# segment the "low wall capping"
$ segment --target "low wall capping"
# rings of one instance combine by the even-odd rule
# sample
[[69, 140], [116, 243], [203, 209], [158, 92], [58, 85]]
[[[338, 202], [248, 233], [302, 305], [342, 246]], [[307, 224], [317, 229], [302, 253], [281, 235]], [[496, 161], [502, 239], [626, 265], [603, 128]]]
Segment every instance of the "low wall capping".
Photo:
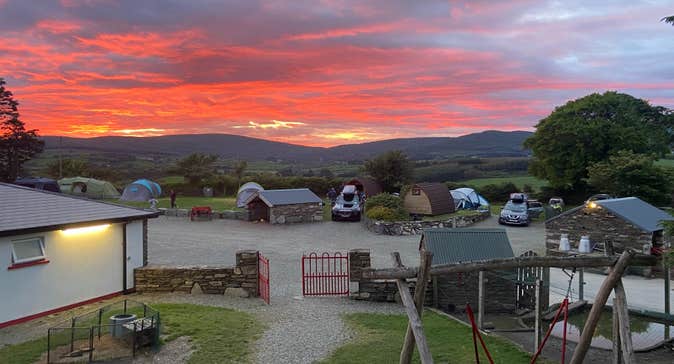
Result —
[[150, 265], [134, 269], [134, 277], [136, 293], [172, 292], [191, 293], [197, 283], [203, 294], [224, 294], [227, 289], [240, 289], [250, 297], [256, 297], [258, 293], [258, 258], [259, 252], [255, 250], [242, 250], [236, 252], [236, 263], [235, 267], [194, 265], [169, 266], [165, 265]]
[[415, 221], [404, 221], [388, 222], [368, 219], [364, 214], [362, 220], [367, 229], [377, 234], [384, 235], [398, 236], [405, 235], [421, 235], [424, 229], [441, 228], [456, 228], [467, 227], [481, 221], [485, 220], [491, 216], [490, 211], [484, 211], [473, 215], [456, 216], [447, 220]]

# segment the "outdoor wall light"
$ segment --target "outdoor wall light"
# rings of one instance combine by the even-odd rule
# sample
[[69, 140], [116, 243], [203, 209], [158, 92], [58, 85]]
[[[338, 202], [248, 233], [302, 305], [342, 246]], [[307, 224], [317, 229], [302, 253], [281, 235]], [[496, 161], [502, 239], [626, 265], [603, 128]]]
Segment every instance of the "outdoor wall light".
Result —
[[104, 225], [99, 225], [89, 226], [77, 228], [73, 228], [61, 230], [61, 232], [65, 235], [79, 235], [83, 234], [100, 232], [105, 230], [111, 226], [110, 224], [102, 224]]
[[598, 205], [593, 201], [591, 202], [589, 202], [588, 205], [589, 208], [593, 209], [597, 208]]

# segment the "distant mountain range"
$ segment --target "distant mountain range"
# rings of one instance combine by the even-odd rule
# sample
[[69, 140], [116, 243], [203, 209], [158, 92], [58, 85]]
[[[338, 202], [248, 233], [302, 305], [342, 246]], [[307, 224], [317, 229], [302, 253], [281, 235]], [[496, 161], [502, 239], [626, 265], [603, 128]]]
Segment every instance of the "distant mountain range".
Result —
[[328, 148], [310, 147], [229, 134], [203, 134], [173, 135], [150, 137], [133, 137], [111, 136], [88, 138], [78, 138], [51, 136], [44, 136], [46, 151], [62, 149], [84, 152], [96, 152], [132, 154], [156, 154], [182, 156], [197, 152], [219, 155], [224, 158], [233, 158], [251, 160], [268, 160], [303, 161], [358, 160], [367, 159], [386, 151], [394, 149], [401, 150], [414, 160], [468, 156], [525, 156], [529, 154], [522, 148], [522, 142], [533, 133], [524, 131], [505, 132], [501, 131], [487, 131], [458, 137], [440, 137], [393, 139], [357, 144], [342, 145]]

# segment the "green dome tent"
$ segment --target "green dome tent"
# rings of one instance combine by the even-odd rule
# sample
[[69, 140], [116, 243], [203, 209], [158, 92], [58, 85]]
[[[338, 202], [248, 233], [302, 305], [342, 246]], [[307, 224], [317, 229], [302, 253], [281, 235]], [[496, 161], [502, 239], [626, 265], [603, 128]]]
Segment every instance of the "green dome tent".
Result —
[[76, 177], [71, 178], [64, 178], [58, 181], [58, 183], [63, 193], [81, 196], [94, 199], [110, 199], [119, 198], [120, 194], [114, 186], [109, 182], [92, 178]]

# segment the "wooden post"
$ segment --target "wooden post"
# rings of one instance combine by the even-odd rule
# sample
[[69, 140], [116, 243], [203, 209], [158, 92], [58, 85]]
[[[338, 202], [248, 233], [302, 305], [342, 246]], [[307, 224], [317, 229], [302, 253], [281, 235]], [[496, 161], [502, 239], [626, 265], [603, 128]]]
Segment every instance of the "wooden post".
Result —
[[596, 295], [592, 308], [588, 317], [570, 363], [573, 364], [581, 364], [585, 357], [590, 346], [591, 340], [599, 320], [603, 307], [604, 307], [611, 292], [621, 278], [631, 259], [636, 253], [630, 250], [626, 250], [622, 254], [605, 279]]
[[612, 329], [612, 364], [622, 364], [622, 356], [620, 338], [620, 332], [619, 319], [616, 301], [615, 297], [613, 300]]
[[579, 268], [578, 272], [579, 276], [578, 287], [578, 300], [580, 301], [584, 300], [584, 270], [583, 268]]
[[[402, 279], [395, 279], [401, 300], [405, 308], [409, 321], [408, 325], [411, 329], [413, 333], [414, 339], [417, 345], [421, 361], [422, 364], [428, 363], [432, 364], [433, 362], [432, 356], [424, 333], [421, 319], [413, 298], [410, 293], [408, 284]], [[398, 267], [402, 266], [399, 253], [395, 252], [391, 254], [394, 262], [394, 266]]]
[[667, 256], [662, 257], [663, 262], [664, 280], [664, 294], [665, 292], [664, 301], [664, 313], [668, 315], [670, 314], [670, 289], [671, 291], [670, 284], [671, 276], [670, 265], [669, 267]]
[[485, 306], [484, 297], [484, 271], [479, 271], [478, 276], [478, 319], [477, 321], [478, 329], [482, 330], [483, 328], [485, 309], [484, 304]]
[[614, 290], [615, 294], [614, 307], [613, 306], [614, 311], [617, 311], [622, 355], [625, 364], [629, 364], [636, 363], [634, 355], [629, 318], [628, 310], [625, 291], [621, 280], [618, 280]]
[[536, 279], [535, 284], [535, 312], [534, 335], [534, 345], [533, 352], [537, 351], [541, 341], [542, 319], [541, 295], [542, 291], [542, 285], [540, 279]]
[[438, 289], [439, 291], [437, 276], [433, 276], [432, 278], [433, 294], [433, 304], [434, 308], [439, 308], [439, 300]]
[[[432, 252], [426, 251], [422, 251], [420, 255], [420, 269], [415, 289], [414, 300], [417, 311], [421, 318], [423, 315], [423, 308], [426, 292], [427, 283], [430, 278], [430, 269], [433, 255]], [[408, 322], [408, 325], [402, 350], [401, 349], [400, 364], [407, 364], [411, 363], [415, 345], [415, 340], [411, 325]]]

